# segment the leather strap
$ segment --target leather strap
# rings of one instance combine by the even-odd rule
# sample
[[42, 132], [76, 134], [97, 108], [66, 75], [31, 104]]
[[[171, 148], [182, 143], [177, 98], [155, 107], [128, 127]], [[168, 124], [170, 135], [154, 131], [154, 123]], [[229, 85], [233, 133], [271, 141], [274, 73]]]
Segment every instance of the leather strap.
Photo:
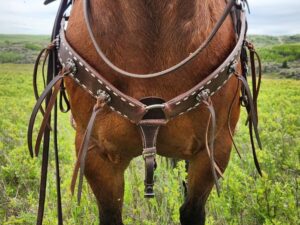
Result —
[[[44, 67], [44, 65], [47, 60], [49, 53], [53, 48], [54, 46], [50, 44], [47, 48], [42, 49], [37, 57], [37, 58], [34, 65], [33, 78], [33, 87], [34, 95], [36, 99], [37, 100], [38, 100], [40, 96], [39, 95], [37, 81], [37, 77], [39, 65], [41, 60], [42, 56], [44, 56], [42, 72], [43, 72], [43, 76], [44, 86], [45, 84]], [[43, 116], [44, 114], [44, 110], [41, 105], [40, 110], [42, 114]]]
[[59, 78], [55, 84], [54, 87], [51, 97], [47, 105], [47, 107], [45, 113], [40, 129], [36, 140], [35, 151], [35, 155], [38, 156], [40, 144], [48, 121], [53, 107], [54, 106], [56, 101], [57, 95], [59, 91], [63, 76], [59, 76], [56, 78]]
[[259, 135], [258, 128], [257, 129], [258, 124], [257, 117], [255, 111], [253, 100], [250, 89], [247, 82], [243, 76], [237, 76], [238, 79], [242, 81], [243, 86], [245, 87], [246, 95], [248, 100], [248, 104], [246, 106], [247, 111], [250, 116], [251, 121], [249, 122], [252, 122], [255, 135], [259, 148], [263, 148], [262, 147]]
[[[53, 93], [52, 92], [52, 88], [58, 81], [62, 79], [63, 76], [57, 76], [50, 82], [44, 91], [39, 98], [32, 112], [29, 122], [28, 130], [27, 135], [27, 141], [28, 147], [31, 157], [33, 157], [33, 152], [32, 139], [33, 129], [38, 111], [39, 111], [40, 107], [49, 94]], [[48, 115], [48, 119], [50, 116], [51, 115]], [[47, 106], [48, 108], [48, 103]]]
[[243, 86], [244, 86], [247, 98], [248, 99], [246, 107], [249, 116], [248, 118], [248, 122], [250, 138], [255, 165], [258, 172], [262, 177], [262, 174], [257, 157], [256, 152], [253, 135], [253, 129], [255, 134], [255, 135], [259, 148], [262, 149], [262, 147], [258, 131], [257, 124], [258, 126], [257, 118], [251, 93], [247, 82], [243, 76], [237, 76], [238, 79], [242, 81]]
[[166, 121], [162, 119], [148, 119], [146, 120], [142, 120], [139, 124], [138, 126], [140, 129], [143, 145], [143, 153], [142, 153], [145, 163], [145, 178], [144, 182], [145, 186], [144, 197], [147, 198], [153, 198], [155, 195], [153, 188], [154, 184], [154, 171], [156, 167], [156, 162], [155, 158], [157, 150], [156, 149], [157, 136], [161, 125], [165, 125]]
[[66, 113], [70, 110], [70, 103], [66, 94], [65, 88], [64, 86], [64, 82], [62, 82], [61, 85], [60, 90], [59, 103], [59, 107], [61, 112]]
[[78, 160], [80, 160], [80, 169], [78, 186], [77, 199], [79, 205], [80, 203], [82, 190], [83, 178], [85, 167], [85, 163], [87, 152], [89, 148], [89, 145], [95, 121], [97, 114], [101, 111], [108, 101], [108, 97], [104, 95], [100, 95], [97, 100], [97, 102], [94, 107], [93, 110], [91, 117], [87, 126], [82, 144], [82, 149], [78, 152], [80, 152], [80, 157], [78, 157]]
[[[48, 168], [48, 163], [50, 135], [50, 126], [45, 126], [44, 136], [42, 164], [41, 175], [40, 192], [37, 220], [37, 225], [42, 225], [43, 221], [45, 201], [46, 195], [46, 188]], [[51, 83], [51, 81], [60, 69], [59, 63], [57, 59], [57, 53], [52, 51], [53, 52], [49, 52], [48, 68], [47, 75], [47, 84]], [[70, 3], [68, 0], [61, 0], [61, 1], [55, 21], [52, 33], [51, 40], [52, 41], [55, 39], [60, 29], [60, 22], [62, 19], [64, 13]], [[59, 169], [58, 160], [56, 160], [57, 196], [57, 201], [58, 223], [59, 225], [63, 224], [60, 187], [59, 173]], [[57, 142], [56, 138], [54, 138], [54, 143], [55, 153], [57, 156], [58, 149]], [[51, 90], [46, 98], [46, 108], [48, 107], [48, 103], [50, 100]], [[56, 128], [57, 114], [55, 114], [54, 123], [54, 131], [56, 132]], [[33, 157], [32, 144], [32, 136], [29, 142], [31, 146], [30, 153]], [[50, 124], [51, 119], [51, 115], [49, 115], [48, 124]], [[49, 3], [53, 1], [45, 1], [45, 4]], [[57, 135], [55, 132], [54, 137]]]
[[227, 121], [227, 125], [231, 140], [233, 144], [234, 148], [236, 151], [240, 159], [242, 158], [240, 153], [238, 149], [234, 139], [233, 137], [233, 133], [232, 131], [230, 122], [231, 120], [232, 109], [234, 104], [238, 98], [239, 94], [240, 86], [240, 80], [238, 80], [238, 82], [237, 87], [235, 92], [234, 97], [230, 105]]

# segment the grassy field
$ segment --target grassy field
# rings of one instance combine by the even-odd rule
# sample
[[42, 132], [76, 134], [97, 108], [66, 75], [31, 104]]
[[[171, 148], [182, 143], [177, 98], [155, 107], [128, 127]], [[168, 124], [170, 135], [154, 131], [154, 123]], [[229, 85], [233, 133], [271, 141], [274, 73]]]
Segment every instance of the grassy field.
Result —
[[35, 35], [6, 35], [0, 34], [0, 63], [33, 63], [35, 59], [38, 52], [41, 48], [46, 46], [49, 41], [49, 37], [47, 36]]
[[[258, 152], [264, 177], [260, 178], [255, 169], [252, 157], [247, 130], [244, 125], [245, 117], [243, 113], [235, 139], [243, 157], [241, 161], [234, 151], [229, 166], [222, 181], [222, 193], [218, 198], [214, 190], [210, 197], [207, 206], [207, 225], [258, 225], [262, 224], [267, 225], [298, 225], [300, 220], [300, 178], [300, 165], [299, 161], [300, 151], [300, 81], [295, 80], [275, 79], [271, 76], [263, 79], [261, 95], [259, 100], [260, 122], [260, 131], [264, 150]], [[40, 167], [41, 159], [30, 159], [27, 148], [26, 141], [27, 124], [34, 102], [31, 84], [32, 65], [0, 64], [0, 191], [0, 224], [8, 225], [25, 224], [34, 224], [37, 209]], [[179, 225], [179, 208], [183, 200], [180, 184], [185, 175], [182, 162], [173, 170], [169, 169], [164, 159], [158, 159], [156, 190], [157, 197], [151, 200], [143, 199], [143, 163], [139, 156], [131, 164], [126, 173], [126, 185], [125, 200], [123, 212], [125, 224], [146, 225]], [[61, 162], [63, 206], [65, 224], [98, 224], [96, 203], [89, 187], [85, 183], [82, 204], [78, 206], [75, 198], [71, 196], [69, 188], [74, 161], [74, 132], [69, 124], [69, 115], [60, 115], [59, 131], [60, 137], [60, 158]], [[47, 190], [47, 199], [44, 225], [56, 224], [56, 204], [54, 166], [54, 155], [51, 151], [49, 180]]]

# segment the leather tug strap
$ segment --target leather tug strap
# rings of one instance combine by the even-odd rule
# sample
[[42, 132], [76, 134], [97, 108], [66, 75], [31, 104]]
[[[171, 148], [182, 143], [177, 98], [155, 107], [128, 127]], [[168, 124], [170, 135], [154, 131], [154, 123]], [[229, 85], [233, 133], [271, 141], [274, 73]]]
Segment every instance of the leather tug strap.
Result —
[[138, 126], [141, 134], [143, 146], [143, 150], [142, 154], [145, 162], [145, 178], [144, 183], [145, 187], [144, 196], [146, 198], [152, 198], [155, 196], [153, 188], [154, 184], [154, 170], [155, 170], [157, 166], [155, 158], [157, 151], [156, 147], [157, 137], [160, 127], [160, 126], [165, 124], [165, 120], [161, 119], [151, 120], [153, 119], [148, 119], [146, 120], [142, 120]]
[[86, 129], [81, 147], [78, 153], [78, 158], [74, 168], [72, 180], [71, 185], [71, 190], [73, 195], [75, 187], [75, 186], [79, 170], [80, 168], [78, 187], [77, 194], [77, 198], [78, 204], [80, 204], [81, 198], [82, 189], [83, 181], [83, 177], [85, 169], [85, 164], [87, 153], [89, 149], [90, 140], [92, 135], [94, 125], [96, 118], [97, 115], [110, 100], [109, 94], [108, 96], [107, 93], [103, 91], [99, 91], [97, 101], [93, 108], [93, 110], [89, 121]]

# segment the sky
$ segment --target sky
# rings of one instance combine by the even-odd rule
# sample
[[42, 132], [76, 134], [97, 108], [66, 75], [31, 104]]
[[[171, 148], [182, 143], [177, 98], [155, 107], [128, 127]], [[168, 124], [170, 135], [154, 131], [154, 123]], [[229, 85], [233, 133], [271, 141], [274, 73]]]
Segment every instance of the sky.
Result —
[[[57, 1], [46, 6], [43, 5], [44, 0], [0, 0], [0, 33], [11, 34], [50, 34], [59, 1]], [[300, 0], [248, 0], [250, 5], [251, 13], [248, 17], [249, 25], [249, 33], [252, 34], [287, 35], [292, 34], [300, 34]]]

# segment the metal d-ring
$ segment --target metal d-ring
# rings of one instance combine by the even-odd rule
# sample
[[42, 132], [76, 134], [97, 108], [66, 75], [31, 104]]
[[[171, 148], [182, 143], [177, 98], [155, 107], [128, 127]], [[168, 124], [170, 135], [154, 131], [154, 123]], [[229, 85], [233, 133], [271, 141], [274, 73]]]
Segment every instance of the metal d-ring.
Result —
[[164, 109], [165, 108], [165, 104], [152, 104], [154, 105], [149, 105], [145, 107], [146, 110], [157, 109]]

